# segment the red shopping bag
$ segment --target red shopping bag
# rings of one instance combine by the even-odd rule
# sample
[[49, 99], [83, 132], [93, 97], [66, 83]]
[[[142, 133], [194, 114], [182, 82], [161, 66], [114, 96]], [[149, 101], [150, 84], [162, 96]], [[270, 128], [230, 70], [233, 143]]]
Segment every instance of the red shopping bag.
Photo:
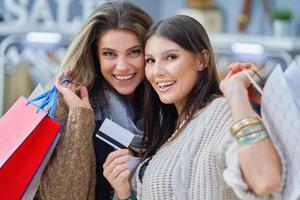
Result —
[[28, 104], [28, 100], [27, 100], [21, 96], [0, 120], [0, 199], [2, 200], [33, 199], [38, 186], [41, 175], [53, 151], [59, 136], [59, 131], [62, 126], [60, 122], [49, 116], [42, 110], [38, 112], [36, 107], [31, 104]]

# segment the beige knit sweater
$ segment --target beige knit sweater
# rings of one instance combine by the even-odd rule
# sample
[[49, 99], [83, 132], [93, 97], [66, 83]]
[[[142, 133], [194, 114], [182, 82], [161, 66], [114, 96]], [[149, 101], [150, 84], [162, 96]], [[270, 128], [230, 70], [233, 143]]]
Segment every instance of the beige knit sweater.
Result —
[[41, 179], [40, 186], [35, 199], [50, 200], [84, 200], [88, 199], [93, 200], [95, 199], [94, 194], [96, 177], [95, 166], [95, 158], [93, 146], [94, 116], [93, 111], [82, 107], [76, 107], [69, 110], [63, 99], [60, 96], [56, 111], [55, 118], [63, 122], [64, 124], [58, 143], [44, 172]]
[[232, 121], [229, 106], [224, 98], [218, 98], [200, 112], [182, 131], [177, 138], [157, 152], [150, 161], [145, 172], [141, 183], [137, 175], [140, 170], [142, 165], [139, 166], [133, 178], [133, 189], [137, 189], [137, 198], [140, 200], [225, 200], [248, 199], [281, 199], [280, 193], [273, 194], [264, 198], [259, 198], [252, 193], [248, 192], [248, 185], [243, 181], [239, 167], [238, 158], [238, 147], [236, 142], [229, 132], [229, 128]]

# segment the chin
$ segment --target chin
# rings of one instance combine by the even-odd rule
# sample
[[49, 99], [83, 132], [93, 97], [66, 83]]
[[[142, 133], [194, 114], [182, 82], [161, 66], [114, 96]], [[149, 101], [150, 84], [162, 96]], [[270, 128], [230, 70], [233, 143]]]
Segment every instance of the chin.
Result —
[[170, 100], [172, 99], [160, 97], [160, 101], [165, 104], [174, 104], [174, 101]]
[[132, 88], [115, 88], [118, 93], [122, 95], [127, 96], [133, 94], [135, 91], [136, 87]]

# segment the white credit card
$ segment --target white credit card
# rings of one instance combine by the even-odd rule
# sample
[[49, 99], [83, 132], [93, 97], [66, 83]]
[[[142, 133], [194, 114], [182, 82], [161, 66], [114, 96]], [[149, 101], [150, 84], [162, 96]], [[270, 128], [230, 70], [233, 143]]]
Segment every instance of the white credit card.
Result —
[[254, 87], [259, 93], [261, 96], [263, 92], [263, 90], [262, 89], [251, 76], [247, 71], [243, 71], [250, 81]]
[[99, 129], [100, 130], [96, 133], [96, 137], [100, 139], [110, 145], [116, 149], [127, 149], [134, 137], [134, 134], [131, 132], [122, 127], [116, 123], [107, 118], [106, 118]]

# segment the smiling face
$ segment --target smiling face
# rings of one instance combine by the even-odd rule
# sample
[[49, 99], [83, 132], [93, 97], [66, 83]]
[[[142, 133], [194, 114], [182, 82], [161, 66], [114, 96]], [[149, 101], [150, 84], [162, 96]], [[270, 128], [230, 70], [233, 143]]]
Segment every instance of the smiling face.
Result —
[[199, 66], [200, 60], [196, 54], [192, 52], [186, 50], [174, 42], [164, 37], [153, 35], [147, 40], [145, 48], [145, 53], [146, 65], [145, 70], [146, 76], [152, 86], [158, 94], [161, 101], [166, 104], [175, 104], [178, 113], [181, 113], [183, 106], [184, 106], [188, 96], [196, 82], [198, 77]]
[[113, 29], [106, 32], [101, 36], [97, 44], [98, 48], [98, 56], [100, 64], [100, 69], [103, 76], [108, 83], [118, 92], [122, 95], [132, 95], [137, 87], [142, 81], [144, 78], [144, 71], [145, 63], [142, 45], [137, 35], [129, 31]]

